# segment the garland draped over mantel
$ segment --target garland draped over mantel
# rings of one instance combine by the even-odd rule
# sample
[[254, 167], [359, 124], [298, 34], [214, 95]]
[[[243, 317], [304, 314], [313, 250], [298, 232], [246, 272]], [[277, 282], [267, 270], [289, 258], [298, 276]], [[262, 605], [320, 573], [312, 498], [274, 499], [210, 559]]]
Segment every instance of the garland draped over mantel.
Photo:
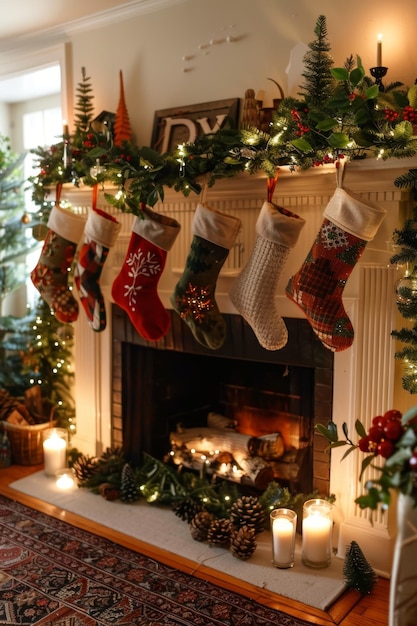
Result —
[[[413, 125], [417, 120], [417, 85], [407, 88], [400, 83], [393, 83], [385, 87], [367, 76], [359, 56], [347, 58], [343, 67], [332, 68], [325, 16], [319, 16], [314, 32], [317, 38], [309, 44], [310, 50], [305, 57], [304, 81], [299, 98], [282, 98], [273, 112], [268, 132], [252, 127], [233, 128], [231, 122], [216, 132], [198, 137], [194, 142], [181, 144], [172, 152], [161, 154], [151, 147], [133, 145], [126, 107], [119, 104], [114, 127], [120, 129], [122, 111], [124, 132], [115, 137], [108, 126], [94, 124], [90, 79], [82, 68], [83, 81], [79, 84], [74, 134], [70, 136], [66, 130], [61, 141], [47, 149], [36, 148], [38, 174], [31, 178], [34, 203], [44, 206], [47, 190], [61, 183], [85, 184], [91, 186], [105, 182], [117, 185], [118, 193], [106, 197], [107, 201], [121, 210], [140, 216], [142, 205], [153, 206], [164, 199], [164, 188], [171, 188], [187, 197], [190, 193], [200, 194], [204, 186], [213, 186], [217, 180], [232, 177], [241, 172], [250, 174], [262, 172], [272, 181], [269, 188], [272, 192], [278, 169], [284, 165], [303, 170], [346, 159], [355, 160], [370, 157], [380, 159], [412, 157], [417, 153], [417, 141]], [[47, 214], [42, 210], [41, 220], [46, 222]]]

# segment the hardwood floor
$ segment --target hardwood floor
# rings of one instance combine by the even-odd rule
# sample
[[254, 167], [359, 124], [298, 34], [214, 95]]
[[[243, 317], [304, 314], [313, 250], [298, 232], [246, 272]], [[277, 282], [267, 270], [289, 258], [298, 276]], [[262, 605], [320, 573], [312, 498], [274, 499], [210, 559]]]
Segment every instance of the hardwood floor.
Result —
[[[353, 590], [348, 591], [325, 612], [282, 597], [207, 568], [202, 568], [199, 575], [214, 583], [252, 598], [261, 603], [321, 626], [361, 626], [365, 625], [380, 626], [388, 626], [389, 581], [381, 578], [370, 595], [364, 596]], [[13, 490], [9, 485], [16, 480], [40, 470], [42, 466], [21, 466], [13, 465], [7, 469], [0, 469], [0, 494], [73, 525], [104, 537], [114, 542], [157, 559], [182, 570], [196, 575], [186, 559], [179, 559], [166, 552], [117, 532], [101, 526], [77, 515], [66, 512], [59, 508]]]

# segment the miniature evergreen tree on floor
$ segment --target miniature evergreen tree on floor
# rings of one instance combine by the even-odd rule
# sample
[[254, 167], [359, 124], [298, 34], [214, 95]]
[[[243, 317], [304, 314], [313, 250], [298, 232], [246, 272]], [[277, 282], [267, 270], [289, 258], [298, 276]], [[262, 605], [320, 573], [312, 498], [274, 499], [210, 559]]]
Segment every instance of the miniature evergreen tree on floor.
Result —
[[378, 580], [376, 573], [367, 561], [362, 551], [357, 542], [353, 541], [347, 549], [343, 568], [343, 572], [347, 586], [358, 591], [364, 595], [370, 593]]

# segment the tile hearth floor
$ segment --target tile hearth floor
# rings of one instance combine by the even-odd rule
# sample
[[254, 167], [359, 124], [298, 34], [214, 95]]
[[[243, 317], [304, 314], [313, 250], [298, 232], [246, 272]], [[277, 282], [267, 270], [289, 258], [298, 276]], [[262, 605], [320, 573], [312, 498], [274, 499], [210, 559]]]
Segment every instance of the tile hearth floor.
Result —
[[[339, 626], [361, 626], [365, 623], [375, 626], [388, 626], [388, 605], [389, 581], [381, 578], [370, 596], [361, 597], [355, 591], [349, 591], [336, 601], [328, 611], [324, 612], [273, 594], [265, 593], [265, 597], [257, 600], [267, 605], [272, 606], [293, 615], [323, 626], [335, 624]], [[43, 466], [36, 466], [28, 467], [13, 465], [9, 468], [0, 470], [0, 493], [5, 496], [21, 502], [26, 505], [58, 518], [63, 519], [67, 522], [103, 536], [105, 531], [110, 540], [135, 550], [139, 547], [132, 544], [132, 540], [108, 529], [102, 528], [97, 528], [97, 523], [89, 527], [88, 521], [74, 514], [65, 514], [58, 507], [47, 504], [18, 492], [9, 487], [11, 483], [32, 473], [41, 470]], [[233, 586], [234, 590], [245, 595], [251, 595], [250, 585], [245, 584], [239, 589], [239, 581], [234, 580]], [[212, 582], [219, 585], [223, 583], [226, 587], [231, 584], [230, 580], [222, 581], [218, 579]], [[149, 546], [151, 557], [160, 558], [156, 550]], [[143, 551], [142, 545], [139, 551]]]

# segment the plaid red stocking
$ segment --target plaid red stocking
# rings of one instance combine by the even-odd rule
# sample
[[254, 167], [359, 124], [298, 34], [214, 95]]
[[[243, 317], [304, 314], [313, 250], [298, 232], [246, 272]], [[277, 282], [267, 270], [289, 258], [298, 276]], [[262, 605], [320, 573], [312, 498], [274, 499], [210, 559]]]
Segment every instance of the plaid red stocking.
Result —
[[343, 290], [350, 275], [364, 251], [368, 241], [372, 240], [386, 214], [385, 210], [338, 187], [325, 210], [323, 223], [312, 247], [299, 271], [289, 280], [285, 294], [303, 310], [312, 328], [325, 346], [335, 352], [345, 350], [352, 345], [354, 338], [354, 329], [342, 302]]

